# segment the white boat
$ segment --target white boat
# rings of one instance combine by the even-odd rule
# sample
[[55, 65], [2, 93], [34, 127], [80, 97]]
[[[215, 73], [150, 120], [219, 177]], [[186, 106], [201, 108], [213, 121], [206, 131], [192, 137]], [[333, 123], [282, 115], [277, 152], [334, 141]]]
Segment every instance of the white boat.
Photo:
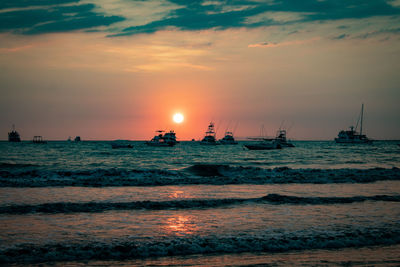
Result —
[[[357, 123], [356, 127], [350, 126], [348, 131], [342, 130], [340, 131], [337, 138], [335, 138], [335, 142], [338, 143], [362, 144], [372, 143], [372, 140], [368, 138], [365, 134], [362, 134], [363, 124], [363, 114], [364, 104], [362, 104], [360, 116]], [[360, 133], [357, 132], [357, 128], [360, 121]]]
[[146, 142], [147, 145], [152, 146], [173, 146], [179, 143], [176, 139], [176, 135], [174, 131], [167, 132], [164, 134], [162, 134], [166, 131], [160, 130], [156, 131], [157, 134], [149, 141]]
[[234, 139], [233, 134], [232, 132], [227, 131], [226, 133], [225, 131], [225, 136], [221, 139], [219, 141], [221, 144], [226, 145], [235, 145], [239, 143]]
[[205, 136], [200, 142], [201, 145], [219, 145], [219, 144], [216, 140], [216, 134], [214, 130], [214, 123], [212, 122], [209, 123], [208, 129]]

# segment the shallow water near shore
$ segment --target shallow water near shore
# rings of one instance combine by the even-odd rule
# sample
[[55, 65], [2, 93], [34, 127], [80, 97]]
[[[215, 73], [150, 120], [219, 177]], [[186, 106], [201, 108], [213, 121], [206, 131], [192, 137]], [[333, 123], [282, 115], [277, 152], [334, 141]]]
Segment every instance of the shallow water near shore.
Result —
[[335, 265], [358, 264], [394, 266], [399, 264], [400, 226], [400, 150], [397, 142], [377, 141], [370, 145], [342, 145], [329, 141], [308, 142], [300, 141], [294, 142], [296, 147], [270, 151], [249, 151], [240, 144], [231, 146], [202, 146], [195, 142], [183, 142], [172, 148], [147, 147], [142, 141], [131, 142], [133, 149], [111, 149], [111, 142], [54, 142], [43, 144], [0, 142], [0, 262], [17, 265], [35, 264], [68, 265], [162, 265], [212, 266], [270, 264], [274, 265], [311, 264], [330, 264]]

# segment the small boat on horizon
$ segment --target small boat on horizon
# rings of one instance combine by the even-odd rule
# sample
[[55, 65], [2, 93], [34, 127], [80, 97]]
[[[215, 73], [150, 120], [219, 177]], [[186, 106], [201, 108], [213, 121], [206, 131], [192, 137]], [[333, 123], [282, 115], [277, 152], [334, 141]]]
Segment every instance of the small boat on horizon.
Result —
[[8, 141], [11, 142], [21, 142], [21, 141], [19, 133], [15, 130], [15, 126], [13, 123], [12, 128], [12, 129], [8, 134]]
[[212, 122], [209, 123], [208, 129], [205, 134], [206, 134], [202, 140], [200, 142], [201, 145], [219, 145], [219, 144], [216, 140], [216, 134], [214, 128], [214, 123]]
[[160, 130], [156, 131], [157, 134], [149, 141], [146, 142], [147, 145], [152, 146], [162, 146], [160, 147], [170, 146], [168, 147], [174, 146], [178, 143], [179, 143], [176, 139], [176, 133], [172, 130], [170, 130], [170, 132], [163, 133], [166, 131]]
[[[340, 143], [361, 144], [368, 144], [372, 143], [372, 140], [368, 138], [365, 134], [362, 134], [363, 126], [363, 116], [364, 104], [362, 104], [360, 116], [357, 122], [356, 127], [350, 126], [348, 131], [341, 130], [338, 135], [338, 137], [334, 139], [336, 143]], [[360, 133], [357, 132], [357, 128], [360, 121]]]
[[34, 136], [34, 137], [32, 141], [33, 143], [38, 144], [45, 144], [48, 142], [42, 139], [44, 138], [41, 136]]
[[219, 141], [221, 144], [226, 145], [235, 145], [239, 143], [234, 139], [233, 134], [232, 132], [228, 131], [226, 131], [225, 134], [225, 136], [221, 139]]
[[74, 140], [76, 142], [80, 142], [81, 141], [81, 137], [80, 136], [76, 136]]

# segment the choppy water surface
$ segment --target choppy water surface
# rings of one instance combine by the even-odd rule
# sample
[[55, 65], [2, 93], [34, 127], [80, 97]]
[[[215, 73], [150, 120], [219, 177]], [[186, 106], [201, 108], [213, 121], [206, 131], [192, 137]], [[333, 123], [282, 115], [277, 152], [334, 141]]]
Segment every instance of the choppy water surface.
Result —
[[67, 265], [192, 265], [311, 264], [347, 264], [398, 265], [400, 252], [400, 148], [396, 142], [376, 142], [371, 145], [340, 145], [333, 142], [299, 142], [292, 148], [270, 151], [248, 151], [241, 144], [234, 146], [203, 146], [193, 142], [183, 142], [172, 148], [147, 147], [143, 142], [132, 142], [134, 149], [111, 149], [111, 142], [51, 142], [41, 145], [24, 142], [17, 144], [0, 142], [0, 262], [16, 265], [36, 264]]

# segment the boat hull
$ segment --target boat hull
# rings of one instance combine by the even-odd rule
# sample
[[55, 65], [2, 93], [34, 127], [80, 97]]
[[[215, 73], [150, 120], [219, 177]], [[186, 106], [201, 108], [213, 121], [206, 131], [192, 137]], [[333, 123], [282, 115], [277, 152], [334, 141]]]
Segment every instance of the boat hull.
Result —
[[270, 150], [281, 149], [282, 147], [281, 145], [277, 144], [245, 144], [247, 145], [243, 145], [250, 150]]
[[171, 147], [176, 145], [176, 143], [162, 143], [150, 142], [146, 142], [147, 145], [157, 147]]
[[371, 144], [372, 142], [372, 140], [368, 139], [345, 139], [335, 138], [335, 142], [337, 143], [344, 144]]

